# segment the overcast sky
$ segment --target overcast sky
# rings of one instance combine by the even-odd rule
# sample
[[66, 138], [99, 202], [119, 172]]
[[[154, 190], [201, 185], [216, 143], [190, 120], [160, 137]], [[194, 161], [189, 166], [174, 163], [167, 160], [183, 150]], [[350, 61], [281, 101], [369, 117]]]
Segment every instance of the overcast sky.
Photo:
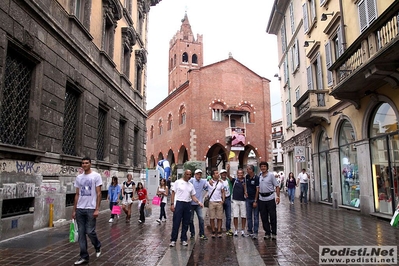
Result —
[[149, 14], [148, 37], [147, 88], [147, 109], [153, 108], [168, 95], [168, 62], [169, 42], [179, 29], [186, 10], [193, 33], [195, 37], [199, 34], [203, 35], [204, 59], [204, 66], [227, 59], [230, 51], [235, 59], [259, 75], [270, 80], [272, 111], [272, 121], [281, 118], [281, 104], [279, 88], [279, 81], [274, 76], [278, 71], [276, 36], [267, 34], [266, 27], [274, 0], [163, 0], [158, 4], [152, 7]]

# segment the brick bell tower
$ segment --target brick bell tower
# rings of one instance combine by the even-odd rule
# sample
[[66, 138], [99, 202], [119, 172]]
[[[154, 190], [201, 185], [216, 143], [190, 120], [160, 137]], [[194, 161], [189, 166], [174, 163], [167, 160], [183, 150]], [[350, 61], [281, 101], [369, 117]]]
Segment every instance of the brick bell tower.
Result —
[[203, 36], [198, 34], [196, 39], [194, 38], [188, 18], [186, 11], [184, 18], [182, 20], [182, 24], [180, 30], [174, 36], [170, 41], [169, 56], [169, 71], [168, 92], [169, 94], [181, 85], [187, 81], [188, 71], [192, 69], [197, 69], [203, 66]]

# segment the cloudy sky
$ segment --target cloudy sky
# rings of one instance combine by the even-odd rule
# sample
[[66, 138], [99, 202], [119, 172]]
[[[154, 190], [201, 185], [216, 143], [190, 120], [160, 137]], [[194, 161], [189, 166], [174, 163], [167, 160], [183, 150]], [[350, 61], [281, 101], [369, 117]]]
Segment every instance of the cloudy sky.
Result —
[[281, 106], [279, 88], [279, 81], [273, 75], [278, 72], [276, 36], [267, 34], [266, 29], [273, 2], [272, 0], [163, 0], [159, 4], [151, 8], [149, 15], [148, 37], [147, 88], [147, 109], [151, 109], [167, 96], [168, 86], [168, 62], [169, 42], [179, 29], [186, 10], [194, 36], [202, 33], [204, 48], [204, 65], [208, 65], [228, 58], [230, 51], [234, 58], [262, 77], [268, 78], [271, 82], [272, 121], [281, 118]]

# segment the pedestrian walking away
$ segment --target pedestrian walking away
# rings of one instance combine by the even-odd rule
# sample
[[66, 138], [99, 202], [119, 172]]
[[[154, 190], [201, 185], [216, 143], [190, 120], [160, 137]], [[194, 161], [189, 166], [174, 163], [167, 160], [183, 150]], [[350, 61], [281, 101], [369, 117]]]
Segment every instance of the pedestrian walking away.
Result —
[[126, 223], [130, 223], [131, 215], [131, 210], [133, 202], [134, 196], [133, 198], [133, 194], [135, 190], [135, 184], [132, 180], [132, 174], [127, 174], [127, 181], [123, 182], [122, 189], [122, 198], [123, 196], [122, 203], [122, 208], [126, 215]]
[[149, 204], [148, 195], [146, 190], [141, 182], [138, 182], [136, 190], [137, 198], [139, 201], [138, 205], [140, 216], [138, 221], [140, 224], [145, 223], [145, 210], [146, 204]]
[[252, 165], [247, 165], [247, 174], [245, 178], [246, 190], [246, 201], [247, 221], [248, 235], [256, 239], [258, 235], [259, 221], [259, 211], [257, 202], [259, 195], [259, 177], [255, 173], [255, 167]]
[[303, 201], [306, 205], [308, 201], [307, 197], [308, 189], [309, 176], [306, 172], [306, 169], [302, 169], [302, 172], [298, 175], [297, 179], [297, 183], [299, 183], [300, 187], [300, 200], [301, 204]]
[[288, 193], [290, 204], [294, 204], [295, 196], [295, 192], [296, 188], [298, 185], [294, 176], [293, 172], [290, 172], [287, 179], [286, 184], [287, 189], [288, 187]]
[[[113, 175], [111, 185], [109, 186], [108, 191], [107, 199], [109, 202], [109, 207], [112, 213], [113, 206], [115, 206], [119, 204], [119, 200], [121, 193], [121, 188], [118, 183], [118, 179], [115, 175], [114, 177]], [[115, 214], [112, 214], [111, 212], [111, 216], [109, 220], [109, 223], [112, 223], [114, 220]]]
[[223, 169], [220, 171], [221, 181], [223, 182], [225, 193], [225, 200], [223, 204], [223, 208], [225, 215], [225, 217], [226, 235], [231, 236], [233, 236], [233, 233], [231, 229], [231, 188], [232, 190], [231, 181], [232, 176], [231, 178], [229, 171], [229, 165], [227, 165], [227, 170]]
[[217, 230], [218, 238], [222, 238], [222, 231], [221, 231], [223, 215], [223, 206], [225, 199], [225, 191], [223, 182], [220, 182], [220, 178], [218, 170], [212, 170], [212, 179], [208, 181], [208, 187], [209, 187], [208, 191], [211, 193], [209, 203], [209, 214], [210, 222], [212, 233], [212, 238], [216, 238], [215, 223], [215, 218], [217, 221]]
[[232, 192], [232, 200], [233, 220], [235, 230], [234, 232], [234, 236], [238, 236], [238, 218], [241, 217], [241, 234], [242, 236], [246, 236], [245, 231], [244, 231], [246, 227], [246, 206], [245, 189], [246, 191], [245, 184], [244, 173], [243, 169], [238, 169], [237, 172], [237, 178], [232, 178], [233, 187]]
[[[191, 214], [191, 202], [193, 201], [198, 204], [202, 209], [203, 205], [195, 196], [196, 192], [193, 185], [189, 182], [192, 174], [190, 170], [185, 170], [183, 177], [176, 181], [172, 189], [171, 201], [171, 205], [170, 209], [173, 213], [173, 222], [172, 227], [170, 247], [174, 247], [176, 243], [180, 226], [182, 226], [181, 235], [181, 243], [184, 247], [188, 245], [187, 240], [187, 233], [190, 222]], [[176, 203], [174, 203], [176, 199]]]
[[263, 228], [265, 232], [264, 240], [269, 238], [276, 239], [277, 237], [277, 218], [276, 205], [280, 203], [280, 185], [277, 179], [273, 173], [268, 171], [269, 170], [269, 166], [267, 162], [261, 162], [260, 165], [261, 173], [259, 177], [259, 198], [258, 202], [259, 208], [259, 212], [261, 217]]
[[88, 236], [96, 251], [96, 255], [98, 258], [101, 254], [101, 243], [98, 238], [96, 232], [96, 221], [99, 214], [99, 210], [101, 201], [101, 193], [102, 179], [100, 174], [91, 170], [91, 159], [85, 156], [82, 160], [83, 173], [78, 175], [75, 182], [76, 194], [75, 193], [74, 204], [72, 214], [72, 219], [76, 219], [78, 227], [78, 239], [80, 250], [80, 259], [73, 264], [78, 265], [89, 263], [89, 254], [87, 250], [87, 240], [86, 235]]
[[167, 219], [166, 214], [165, 207], [167, 203], [167, 198], [169, 194], [169, 190], [166, 181], [166, 179], [162, 178], [160, 181], [160, 183], [157, 189], [157, 196], [161, 198], [160, 211], [160, 215], [158, 220], [157, 218], [157, 221], [160, 225], [162, 221], [165, 222], [166, 222]]
[[[199, 225], [199, 235], [201, 240], [207, 240], [204, 229], [204, 214], [203, 209], [199, 204], [194, 201], [191, 201], [191, 207], [192, 213], [191, 211], [190, 227], [191, 239], [195, 238], [194, 215], [196, 214], [198, 219]], [[197, 169], [196, 171], [195, 169], [194, 177], [190, 179], [190, 183], [192, 183], [194, 187], [196, 193], [195, 195], [199, 202], [203, 203], [204, 194], [205, 194], [208, 189], [208, 184], [206, 180], [202, 178], [202, 171], [201, 169]]]

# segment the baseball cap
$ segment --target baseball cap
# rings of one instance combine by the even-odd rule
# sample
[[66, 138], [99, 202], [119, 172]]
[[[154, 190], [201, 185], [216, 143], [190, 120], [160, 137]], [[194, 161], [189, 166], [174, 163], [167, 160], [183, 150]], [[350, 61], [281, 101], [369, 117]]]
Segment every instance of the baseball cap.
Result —
[[225, 173], [227, 173], [227, 170], [223, 169], [221, 169], [220, 174]]
[[196, 171], [195, 169], [195, 174], [200, 173], [202, 173], [202, 170], [201, 169], [197, 169]]

